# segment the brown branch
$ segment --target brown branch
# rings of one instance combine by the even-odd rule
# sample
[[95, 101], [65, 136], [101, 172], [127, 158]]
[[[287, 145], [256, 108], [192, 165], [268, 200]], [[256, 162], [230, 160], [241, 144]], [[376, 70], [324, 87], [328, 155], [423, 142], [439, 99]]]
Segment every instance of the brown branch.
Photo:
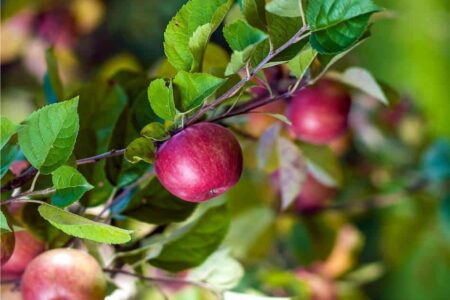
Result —
[[104, 268], [103, 271], [109, 273], [114, 274], [118, 274], [116, 273], [132, 276], [144, 280], [155, 282], [174, 284], [183, 284], [196, 286], [203, 289], [207, 290], [211, 292], [219, 299], [224, 299], [221, 291], [207, 283], [203, 282], [195, 281], [187, 279], [171, 277], [163, 276], [153, 276], [155, 277], [146, 276], [120, 269], [114, 269]]
[[236, 84], [226, 92], [216, 99], [203, 107], [187, 120], [186, 125], [187, 126], [191, 125], [197, 121], [208, 111], [216, 107], [234, 95], [251, 79], [260, 71], [263, 69], [266, 64], [290, 46], [300, 41], [304, 37], [308, 30], [308, 26], [304, 26], [284, 44], [274, 51], [270, 51], [268, 55], [254, 68], [243, 78]]
[[[13, 190], [23, 185], [30, 180], [34, 178], [37, 173], [37, 169], [30, 167], [24, 173], [2, 186], [0, 190], [1, 193]], [[124, 155], [125, 149], [121, 149], [119, 150], [112, 150], [105, 153], [90, 157], [77, 160], [76, 163], [78, 165], [83, 165], [88, 164], [95, 163], [103, 159]]]

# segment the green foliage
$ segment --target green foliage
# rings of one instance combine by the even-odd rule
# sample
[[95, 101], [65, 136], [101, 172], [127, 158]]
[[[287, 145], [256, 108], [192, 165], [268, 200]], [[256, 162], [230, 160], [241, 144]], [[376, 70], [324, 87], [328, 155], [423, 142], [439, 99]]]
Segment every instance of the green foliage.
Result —
[[149, 263], [157, 267], [174, 272], [198, 266], [206, 260], [217, 248], [222, 241], [227, 231], [229, 223], [229, 214], [227, 213], [225, 205], [219, 205], [208, 209], [199, 216], [193, 221], [175, 231], [171, 237], [163, 245], [162, 249], [157, 257], [150, 259]]
[[148, 88], [148, 97], [153, 111], [160, 117], [166, 120], [173, 121], [175, 118], [176, 112], [172, 85], [170, 81], [167, 87], [165, 79], [156, 79], [151, 82]]
[[78, 133], [79, 125], [79, 120], [77, 112], [78, 102], [78, 97], [59, 103], [46, 106], [31, 114], [18, 129], [19, 144], [28, 161], [43, 174], [48, 174], [55, 170], [67, 161], [72, 153]]
[[10, 226], [4, 213], [3, 214], [3, 210], [0, 210], [0, 229], [1, 233], [8, 232], [12, 232], [12, 228]]
[[297, 56], [290, 60], [287, 64], [292, 74], [293, 75], [298, 78], [302, 78], [306, 73], [308, 69], [313, 62], [317, 55], [317, 51], [313, 49], [309, 43], [304, 46], [304, 47]]
[[266, 34], [258, 29], [252, 27], [247, 23], [241, 20], [236, 20], [235, 22], [228, 24], [224, 27], [223, 33], [226, 40], [228, 44], [233, 51], [244, 51], [248, 47], [252, 45], [256, 44], [266, 38]]
[[369, 19], [372, 14], [380, 10], [371, 0], [329, 0], [325, 1], [317, 0], [309, 0], [306, 12], [307, 21], [312, 33], [310, 40], [311, 44], [319, 53], [330, 54], [335, 54], [343, 51], [349, 48], [357, 42], [363, 35], [367, 28]]
[[0, 149], [4, 149], [3, 148], [7, 143], [13, 134], [15, 134], [17, 127], [17, 125], [12, 122], [12, 121], [5, 117], [1, 116], [0, 119], [0, 127], [1, 125], [0, 132]]
[[227, 249], [220, 249], [214, 253], [200, 266], [191, 270], [188, 277], [191, 280], [199, 282], [205, 282], [221, 290], [228, 290], [234, 288], [240, 281], [244, 274], [244, 269], [238, 261], [232, 257]]
[[149, 139], [143, 137], [139, 137], [131, 142], [127, 147], [124, 156], [129, 162], [134, 164], [140, 161], [144, 161], [151, 164], [154, 162], [155, 156], [155, 148], [153, 142]]
[[274, 14], [285, 17], [297, 17], [301, 16], [301, 8], [299, 4], [302, 0], [273, 0], [266, 5], [266, 10], [271, 13]]
[[341, 186], [343, 182], [343, 176], [341, 170], [340, 164], [335, 154], [329, 147], [325, 146], [321, 146], [309, 144], [301, 143], [299, 146], [302, 152], [305, 159], [308, 171], [314, 175], [314, 177], [322, 183], [328, 186]]
[[101, 243], [116, 244], [120, 244], [128, 242], [131, 239], [129, 231], [112, 226], [92, 221], [61, 209], [47, 204], [41, 204], [38, 209], [39, 212], [42, 217], [55, 227], [70, 235], [80, 238], [90, 240]]
[[178, 90], [181, 98], [179, 103], [177, 103], [178, 109], [183, 112], [188, 112], [202, 105], [203, 101], [209, 96], [225, 82], [225, 80], [208, 74], [202, 73], [190, 73], [183, 71], [177, 73], [174, 79], [174, 83]]
[[173, 222], [181, 222], [188, 218], [193, 212], [197, 205], [189, 202], [183, 201], [170, 194], [160, 183], [158, 179], [154, 178], [146, 187], [135, 194], [133, 196], [123, 213], [124, 215], [146, 223], [155, 224], [169, 224]]
[[162, 141], [168, 139], [169, 137], [168, 133], [162, 124], [157, 122], [154, 122], [147, 125], [142, 129], [140, 134], [144, 137], [155, 141]]
[[77, 201], [82, 197], [84, 193], [94, 188], [86, 179], [85, 179], [81, 173], [74, 168], [69, 166], [62, 166], [52, 172], [52, 180], [56, 193], [52, 197], [52, 204], [59, 207], [64, 207], [69, 205]]
[[254, 27], [264, 31], [266, 30], [265, 13], [265, 0], [240, 0], [239, 3], [241, 7], [242, 12], [249, 24]]
[[59, 74], [58, 67], [58, 66], [53, 48], [51, 48], [46, 50], [45, 57], [47, 65], [47, 74], [51, 87], [51, 88], [57, 99], [57, 100], [62, 101], [64, 98], [64, 90], [62, 82]]
[[383, 104], [388, 105], [389, 101], [388, 97], [383, 90], [383, 86], [366, 70], [361, 68], [355, 67], [351, 67], [344, 71], [342, 74], [338, 73], [332, 73], [332, 78], [336, 79], [341, 82], [349, 86], [357, 89], [369, 95], [382, 102]]
[[0, 178], [3, 178], [6, 174], [7, 173], [10, 166], [14, 161], [17, 157], [20, 152], [19, 147], [16, 145], [7, 145], [3, 148], [2, 148], [0, 153], [1, 157], [0, 176]]
[[232, 0], [212, 0], [207, 2], [200, 0], [191, 0], [182, 7], [176, 15], [169, 23], [164, 34], [164, 47], [165, 53], [169, 61], [177, 70], [192, 71], [199, 71], [203, 57], [203, 53], [210, 36], [217, 28], [232, 4]]

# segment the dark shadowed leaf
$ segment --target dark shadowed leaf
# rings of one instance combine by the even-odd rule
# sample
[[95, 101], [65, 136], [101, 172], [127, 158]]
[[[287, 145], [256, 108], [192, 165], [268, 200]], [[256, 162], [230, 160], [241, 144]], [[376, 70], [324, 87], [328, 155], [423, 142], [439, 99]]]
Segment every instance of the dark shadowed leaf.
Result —
[[154, 178], [144, 189], [136, 193], [132, 198], [129, 204], [122, 214], [143, 222], [154, 224], [168, 224], [174, 222], [179, 222], [183, 221], [191, 215], [197, 205], [189, 202], [183, 201], [172, 195], [160, 184], [158, 179]]
[[198, 266], [206, 260], [219, 246], [225, 236], [228, 229], [230, 218], [225, 205], [211, 207], [201, 214], [193, 221], [173, 232], [172, 237], [167, 240], [158, 256], [150, 260], [149, 263], [159, 268], [174, 272]]

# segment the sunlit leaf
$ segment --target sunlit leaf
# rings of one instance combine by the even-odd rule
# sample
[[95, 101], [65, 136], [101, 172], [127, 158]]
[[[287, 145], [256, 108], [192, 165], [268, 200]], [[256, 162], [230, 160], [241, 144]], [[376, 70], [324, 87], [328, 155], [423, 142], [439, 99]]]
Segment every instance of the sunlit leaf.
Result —
[[69, 205], [77, 201], [82, 197], [84, 193], [94, 188], [92, 185], [88, 183], [81, 173], [74, 168], [69, 166], [62, 166], [52, 172], [52, 179], [53, 185], [57, 192], [52, 196], [52, 204], [59, 207], [64, 207]]

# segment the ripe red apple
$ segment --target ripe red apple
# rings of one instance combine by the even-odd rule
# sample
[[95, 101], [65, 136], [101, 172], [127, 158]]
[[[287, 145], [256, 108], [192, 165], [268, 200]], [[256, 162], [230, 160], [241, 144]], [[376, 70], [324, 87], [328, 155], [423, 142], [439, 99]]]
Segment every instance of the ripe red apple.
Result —
[[317, 180], [309, 173], [301, 189], [300, 193], [295, 202], [295, 210], [300, 213], [309, 213], [314, 212], [321, 209], [326, 203], [326, 201], [331, 199], [335, 195], [336, 191], [335, 189], [324, 185]]
[[28, 232], [23, 230], [24, 231], [18, 231], [14, 233], [15, 241], [15, 245], [14, 250], [10, 258], [1, 268], [1, 277], [8, 280], [20, 278], [25, 269], [32, 259], [33, 259], [44, 250], [44, 243], [37, 239]]
[[22, 279], [21, 289], [23, 300], [41, 300], [56, 299], [79, 300], [104, 300], [106, 289], [106, 281], [104, 275], [100, 266], [94, 258], [82, 251], [73, 249], [61, 248], [44, 252], [33, 260], [26, 269]]
[[1, 241], [0, 250], [1, 256], [0, 260], [2, 267], [10, 258], [14, 250], [15, 241], [14, 234], [13, 232], [2, 232], [1, 235]]
[[325, 78], [315, 85], [304, 89], [295, 94], [292, 98], [288, 108], [287, 114], [292, 123], [290, 127], [290, 132], [299, 139], [306, 142], [316, 144], [326, 144], [345, 133], [347, 126], [347, 121], [351, 103], [350, 97], [346, 90], [339, 84]]
[[203, 202], [223, 193], [236, 184], [240, 177], [242, 170], [242, 151], [238, 141], [228, 129], [216, 124], [204, 122], [192, 125], [175, 135], [162, 145], [156, 152], [155, 171], [162, 185], [172, 194], [184, 200], [191, 202]]

